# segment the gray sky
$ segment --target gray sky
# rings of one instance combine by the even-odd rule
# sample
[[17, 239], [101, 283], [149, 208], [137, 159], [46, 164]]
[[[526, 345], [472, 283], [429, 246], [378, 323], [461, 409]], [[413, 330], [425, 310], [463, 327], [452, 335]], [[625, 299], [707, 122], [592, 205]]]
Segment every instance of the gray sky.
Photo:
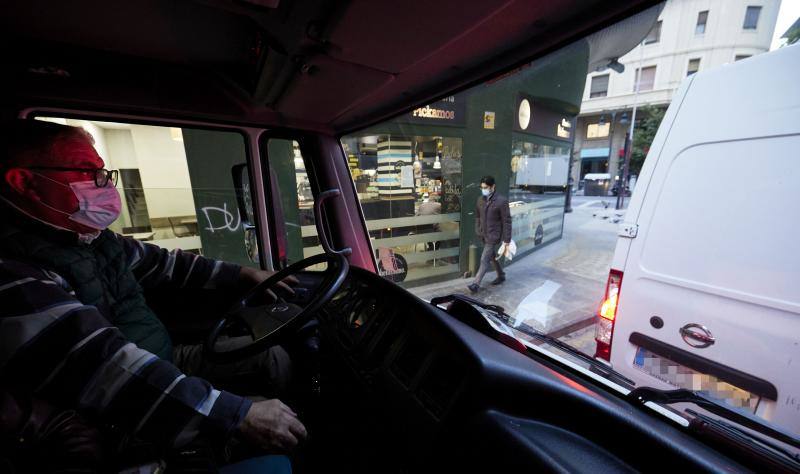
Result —
[[779, 39], [786, 31], [800, 16], [800, 0], [782, 0], [770, 49], [773, 50], [780, 46], [785, 40]]

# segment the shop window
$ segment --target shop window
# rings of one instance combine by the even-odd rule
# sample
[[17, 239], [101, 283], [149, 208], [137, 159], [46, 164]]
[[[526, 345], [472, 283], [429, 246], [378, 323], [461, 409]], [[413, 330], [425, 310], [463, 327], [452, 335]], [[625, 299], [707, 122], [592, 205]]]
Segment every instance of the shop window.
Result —
[[383, 276], [399, 283], [407, 283], [459, 272], [460, 238], [461, 184], [463, 139], [459, 137], [421, 135], [424, 128], [393, 124], [398, 133], [367, 133], [343, 137], [342, 144], [367, 224], [379, 271]]
[[708, 10], [704, 11], [698, 12], [698, 16], [695, 29], [695, 35], [701, 35], [705, 34], [709, 11]]
[[650, 31], [644, 40], [644, 44], [649, 44], [658, 43], [660, 40], [662, 22], [663, 21], [659, 20]]
[[586, 138], [588, 139], [601, 138], [608, 137], [610, 130], [610, 123], [605, 123], [601, 124], [597, 123], [595, 124], [589, 124], [587, 127], [587, 131]]
[[636, 70], [636, 76], [634, 88], [634, 92], [639, 91], [648, 91], [653, 90], [654, 86], [656, 70], [656, 66], [649, 66], [651, 67], [640, 68]]
[[735, 61], [739, 61], [751, 57], [751, 55], [747, 54], [743, 54], [739, 55], [736, 55], [735, 57]]
[[606, 73], [605, 75], [595, 76], [591, 78], [590, 93], [590, 98], [602, 97], [606, 97], [608, 92], [609, 79], [610, 75]]
[[234, 165], [246, 162], [245, 141], [241, 134], [234, 132], [165, 127], [123, 123], [44, 117], [40, 119], [83, 128], [92, 135], [95, 147], [105, 163], [106, 169], [119, 169], [118, 189], [123, 204], [119, 218], [108, 228], [115, 232], [171, 250], [178, 248], [213, 258], [254, 266], [245, 244], [245, 234], [239, 212], [231, 169]]
[[748, 30], [753, 30], [757, 29], [757, 27], [762, 7], [760, 6], [748, 6], [746, 10], [743, 26], [743, 29]]
[[687, 77], [692, 75], [699, 71], [700, 63], [700, 58], [695, 58], [689, 60], [687, 68]]
[[519, 252], [525, 252], [561, 236], [561, 225], [563, 217], [564, 191], [567, 182], [570, 158], [568, 146], [548, 144], [543, 140], [527, 138], [512, 141], [511, 171], [508, 196], [512, 221], [512, 238], [516, 242]]

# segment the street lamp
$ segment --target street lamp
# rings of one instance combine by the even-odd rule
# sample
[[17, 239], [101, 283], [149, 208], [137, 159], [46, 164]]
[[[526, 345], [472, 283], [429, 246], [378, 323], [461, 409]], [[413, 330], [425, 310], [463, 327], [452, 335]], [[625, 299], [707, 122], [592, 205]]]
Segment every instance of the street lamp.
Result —
[[[623, 193], [625, 192], [626, 184], [626, 180], [625, 176], [627, 167], [627, 157], [629, 145], [629, 134], [626, 129], [623, 150], [623, 154], [621, 162], [618, 160], [617, 178], [615, 184], [617, 188], [617, 197], [615, 207], [616, 209], [620, 209], [622, 205]], [[628, 111], [623, 111], [619, 123], [621, 125], [627, 125], [629, 121]]]
[[623, 163], [621, 179], [618, 183], [615, 209], [619, 210], [623, 207], [625, 194], [626, 192], [628, 179], [630, 158], [631, 149], [632, 145], [629, 131], [626, 131], [623, 152]]
[[[574, 181], [572, 175], [573, 164], [576, 153], [574, 146], [575, 144], [576, 134], [574, 128], [571, 134], [571, 140], [568, 159], [568, 168], [566, 192], [564, 213], [571, 213], [572, 211], [571, 199], [572, 195], [572, 188]], [[577, 117], [573, 117], [573, 123], [575, 123], [577, 129]]]
[[[611, 122], [609, 128], [608, 156], [607, 167], [610, 173], [610, 165], [612, 154], [613, 139], [614, 129], [616, 118], [616, 111], [611, 111]], [[600, 118], [604, 120], [604, 116]]]

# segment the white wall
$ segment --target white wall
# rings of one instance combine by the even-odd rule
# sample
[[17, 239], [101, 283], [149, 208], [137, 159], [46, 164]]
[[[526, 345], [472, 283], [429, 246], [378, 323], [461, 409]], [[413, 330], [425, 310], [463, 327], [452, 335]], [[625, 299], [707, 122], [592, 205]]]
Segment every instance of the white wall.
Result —
[[183, 142], [171, 139], [170, 128], [134, 125], [130, 129], [150, 218], [195, 215], [195, 209]]
[[[132, 140], [131, 131], [128, 129], [104, 129], [104, 132], [108, 156], [104, 158], [108, 169], [125, 169], [138, 168], [138, 164]], [[120, 216], [115, 224], [120, 228], [112, 230], [120, 232], [123, 227], [130, 227], [132, 224], [127, 204], [124, 199], [124, 188], [130, 184], [125, 182], [120, 174], [117, 185], [118, 190], [123, 198], [123, 204]]]
[[105, 136], [106, 146], [108, 154], [107, 159], [107, 164], [110, 168], [117, 169], [134, 169], [139, 168], [139, 165], [130, 129], [105, 129]]
[[[618, 60], [626, 67], [622, 74], [610, 70], [590, 74], [587, 80], [581, 114], [626, 108], [634, 102], [634, 90], [635, 70], [640, 67], [657, 66], [653, 91], [640, 92], [637, 102], [641, 104], [665, 104], [671, 101], [672, 95], [685, 77], [689, 59], [701, 58], [699, 72], [733, 62], [735, 56], [743, 54], [754, 55], [768, 51], [774, 30], [781, 0], [668, 0], [659, 18], [662, 22], [660, 42], [638, 46]], [[589, 99], [589, 90], [592, 76], [610, 74], [608, 97]], [[762, 6], [761, 12], [756, 31], [742, 29], [747, 6]], [[698, 13], [705, 10], [709, 11], [705, 34], [695, 36], [695, 29]]]

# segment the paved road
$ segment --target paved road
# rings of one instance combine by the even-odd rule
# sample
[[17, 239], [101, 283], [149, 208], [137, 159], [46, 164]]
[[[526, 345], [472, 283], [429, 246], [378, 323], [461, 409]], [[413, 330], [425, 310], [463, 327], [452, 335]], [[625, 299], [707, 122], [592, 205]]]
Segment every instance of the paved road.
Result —
[[[488, 285], [495, 277], [494, 272], [486, 274], [481, 291], [475, 296], [486, 302], [504, 307], [507, 313], [515, 317], [516, 324], [522, 329], [527, 325], [552, 334], [590, 354], [594, 352], [594, 327], [590, 324], [603, 293], [616, 241], [617, 223], [611, 221], [619, 218], [618, 213], [613, 210], [615, 198], [576, 196], [573, 200], [573, 212], [565, 217], [564, 233], [562, 238], [514, 262], [506, 269], [507, 281], [499, 286]], [[412, 288], [411, 291], [426, 300], [438, 296], [454, 293], [469, 293], [466, 286], [471, 280], [458, 279]], [[603, 207], [603, 200], [608, 204], [608, 208]]]

